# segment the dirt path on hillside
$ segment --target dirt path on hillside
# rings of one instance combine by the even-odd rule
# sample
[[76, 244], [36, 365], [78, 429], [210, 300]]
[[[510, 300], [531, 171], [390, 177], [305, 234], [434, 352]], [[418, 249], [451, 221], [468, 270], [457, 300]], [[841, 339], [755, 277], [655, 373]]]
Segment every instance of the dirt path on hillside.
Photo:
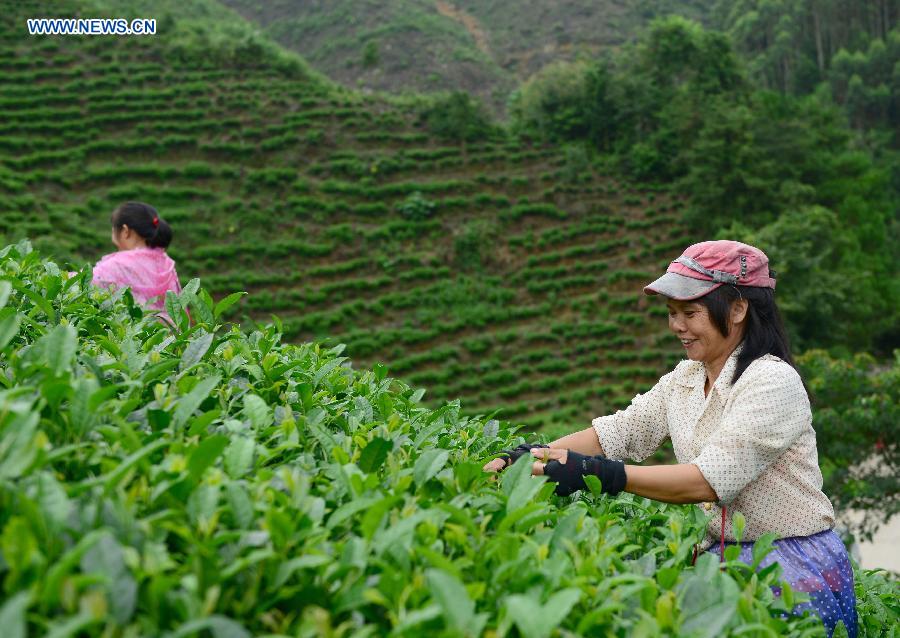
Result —
[[476, 18], [452, 4], [441, 0], [436, 0], [435, 4], [438, 11], [442, 15], [452, 19], [462, 24], [473, 37], [479, 50], [490, 57], [493, 57], [488, 42], [487, 35]]

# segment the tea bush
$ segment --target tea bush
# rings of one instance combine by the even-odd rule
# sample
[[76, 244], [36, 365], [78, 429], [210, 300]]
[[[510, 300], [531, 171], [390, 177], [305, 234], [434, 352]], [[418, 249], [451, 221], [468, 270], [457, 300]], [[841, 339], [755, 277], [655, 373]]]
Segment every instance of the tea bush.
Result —
[[[780, 618], [781, 611], [799, 597], [786, 586], [778, 599], [769, 588], [780, 580], [778, 566], [758, 572], [729, 558], [723, 569], [707, 554], [691, 567], [688, 558], [706, 523], [700, 508], [666, 505], [628, 495], [612, 499], [592, 490], [559, 499], [524, 459], [496, 479], [480, 469], [497, 449], [522, 441], [511, 424], [487, 417], [461, 418], [458, 400], [432, 410], [419, 405], [424, 393], [388, 376], [386, 365], [355, 371], [339, 347], [282, 344], [280, 322], [250, 331], [220, 324], [222, 313], [240, 297], [239, 292], [215, 303], [196, 280], [165, 300], [172, 327], [136, 306], [127, 290], [109, 294], [90, 288], [90, 268], [70, 276], [22, 243], [0, 250], [0, 571], [3, 594], [0, 613], [6, 635], [101, 636], [350, 636], [753, 635], [818, 636], [824, 633], [816, 617]], [[898, 584], [881, 572], [858, 573], [862, 636], [889, 635], [898, 620]], [[772, 539], [758, 541], [753, 560], [758, 563]]]
[[423, 197], [420, 191], [416, 191], [411, 194], [401, 203], [396, 206], [397, 212], [405, 218], [411, 221], [425, 221], [433, 215], [436, 207], [435, 203]]

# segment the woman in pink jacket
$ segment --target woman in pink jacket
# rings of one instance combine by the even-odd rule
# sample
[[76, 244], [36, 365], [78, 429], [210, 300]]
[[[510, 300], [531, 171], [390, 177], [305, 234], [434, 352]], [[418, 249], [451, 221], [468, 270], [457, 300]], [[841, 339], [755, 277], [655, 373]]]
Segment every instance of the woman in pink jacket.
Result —
[[[93, 269], [93, 285], [105, 288], [130, 287], [135, 301], [151, 310], [163, 310], [166, 292], [180, 293], [181, 289], [173, 260], [167, 255], [166, 250], [172, 239], [172, 228], [160, 217], [156, 209], [148, 204], [132, 201], [120, 205], [111, 215], [112, 230], [111, 239], [119, 251], [103, 256]], [[169, 319], [164, 311], [159, 314], [164, 318]]]

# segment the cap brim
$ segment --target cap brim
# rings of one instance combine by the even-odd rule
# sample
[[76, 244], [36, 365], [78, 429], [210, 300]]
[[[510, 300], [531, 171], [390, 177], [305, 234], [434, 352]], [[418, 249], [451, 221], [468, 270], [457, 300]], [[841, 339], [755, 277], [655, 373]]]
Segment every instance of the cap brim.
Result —
[[699, 298], [722, 285], [721, 283], [697, 279], [679, 274], [668, 272], [644, 288], [645, 295], [660, 294], [672, 299], [685, 301]]

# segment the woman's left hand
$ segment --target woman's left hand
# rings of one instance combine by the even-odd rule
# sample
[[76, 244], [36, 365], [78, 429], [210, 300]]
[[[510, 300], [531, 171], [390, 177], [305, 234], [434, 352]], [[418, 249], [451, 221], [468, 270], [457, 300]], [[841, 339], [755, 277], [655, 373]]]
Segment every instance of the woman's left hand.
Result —
[[622, 491], [626, 485], [627, 478], [623, 462], [609, 459], [602, 455], [588, 456], [566, 449], [532, 449], [532, 456], [541, 459], [533, 463], [531, 475], [545, 475], [556, 484], [555, 493], [560, 496], [567, 496], [576, 491], [586, 487], [584, 477], [589, 474], [595, 476], [601, 481], [601, 492], [615, 495]]
[[540, 476], [545, 474], [544, 470], [545, 464], [551, 460], [555, 460], [564, 465], [567, 461], [569, 450], [557, 448], [533, 448], [531, 452], [533, 456], [541, 460], [533, 462], [532, 471], [532, 476]]

